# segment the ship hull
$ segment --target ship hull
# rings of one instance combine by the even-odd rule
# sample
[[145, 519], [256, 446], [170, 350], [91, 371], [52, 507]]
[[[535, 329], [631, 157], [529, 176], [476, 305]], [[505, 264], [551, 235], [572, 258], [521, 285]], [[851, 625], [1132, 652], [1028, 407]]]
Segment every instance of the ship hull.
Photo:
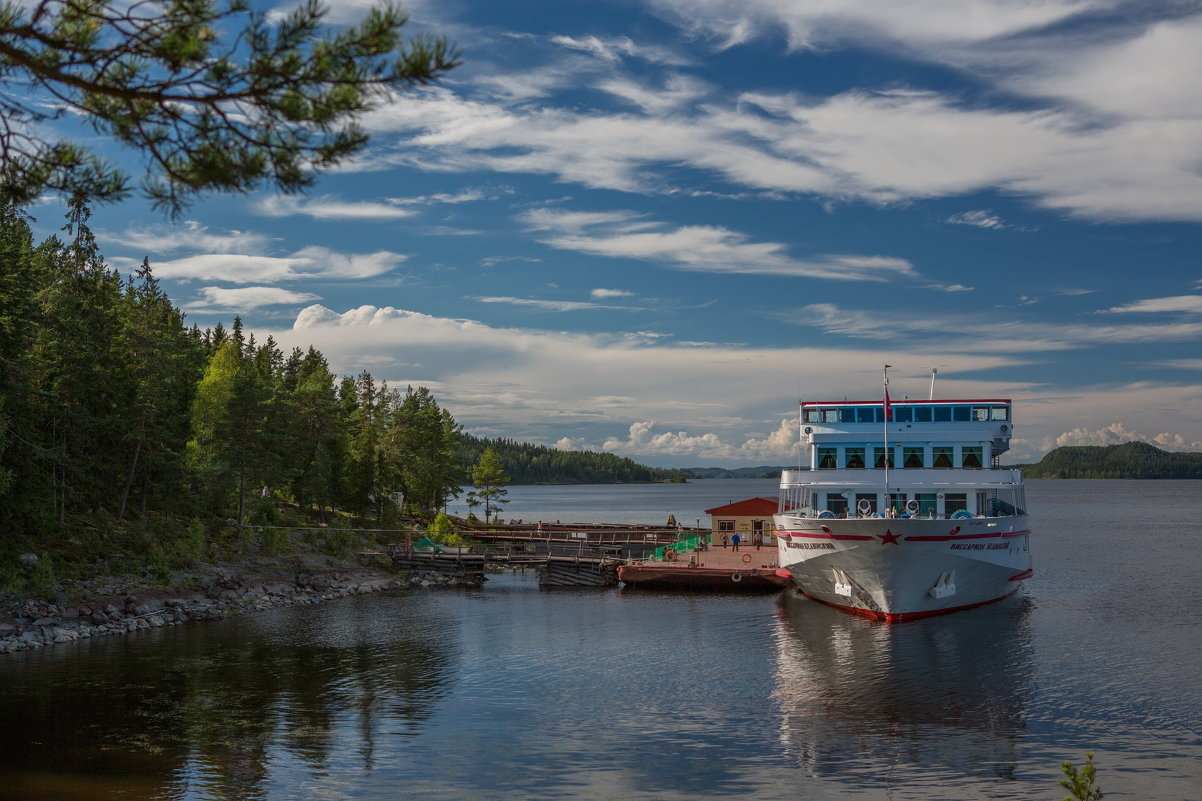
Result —
[[786, 514], [776, 516], [780, 571], [787, 572], [797, 588], [807, 596], [848, 612], [889, 622], [899, 622], [956, 611], [997, 601], [1014, 593], [1022, 580], [1033, 575], [1028, 522], [1024, 515], [1001, 518], [978, 518], [963, 520], [904, 518], [815, 519]]

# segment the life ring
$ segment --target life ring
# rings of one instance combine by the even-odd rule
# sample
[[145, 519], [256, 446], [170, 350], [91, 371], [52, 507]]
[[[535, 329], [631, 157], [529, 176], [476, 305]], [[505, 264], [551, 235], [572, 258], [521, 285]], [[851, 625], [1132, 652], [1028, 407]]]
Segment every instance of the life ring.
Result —
[[666, 561], [675, 561], [677, 557], [677, 553], [673, 547], [666, 548], [664, 553], [664, 557]]
[[816, 516], [820, 519], [831, 519], [835, 518], [835, 514], [829, 510], [823, 510]]
[[872, 503], [866, 498], [857, 501], [857, 512], [862, 516], [868, 516], [872, 508]]
[[973, 517], [972, 513], [965, 509], [960, 509], [953, 513], [951, 517], [953, 519], [968, 519]]
[[731, 578], [732, 582], [737, 583], [742, 580], [742, 574], [737, 571], [732, 573]]
[[917, 515], [920, 509], [918, 501], [914, 499], [908, 500], [905, 505], [905, 511], [912, 516]]
[[742, 561], [745, 563], [749, 563], [751, 562], [751, 558], [750, 554], [744, 554], [742, 557]]

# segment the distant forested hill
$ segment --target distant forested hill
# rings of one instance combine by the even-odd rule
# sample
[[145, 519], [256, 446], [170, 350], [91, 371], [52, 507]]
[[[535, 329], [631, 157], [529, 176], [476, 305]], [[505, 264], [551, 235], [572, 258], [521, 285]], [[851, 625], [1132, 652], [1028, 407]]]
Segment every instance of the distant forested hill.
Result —
[[1040, 462], [1023, 467], [1024, 477], [1031, 478], [1169, 479], [1202, 479], [1202, 453], [1167, 452], [1143, 442], [1130, 442], [1125, 444], [1106, 446], [1075, 446], [1058, 448], [1046, 454]]
[[734, 468], [708, 467], [699, 467], [687, 468], [688, 472], [694, 476], [700, 478], [779, 478], [782, 470], [786, 468], [769, 466], [758, 466], [754, 467]]
[[563, 450], [505, 439], [480, 438], [462, 433], [458, 456], [468, 476], [484, 450], [489, 447], [497, 454], [513, 484], [544, 484], [641, 483], [683, 481], [690, 476], [687, 470], [652, 468], [610, 453]]

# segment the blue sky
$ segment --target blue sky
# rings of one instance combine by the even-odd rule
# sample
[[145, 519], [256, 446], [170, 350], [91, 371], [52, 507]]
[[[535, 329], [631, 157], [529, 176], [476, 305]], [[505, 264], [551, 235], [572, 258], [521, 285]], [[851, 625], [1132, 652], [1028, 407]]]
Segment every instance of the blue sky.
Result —
[[[172, 223], [137, 199], [97, 209], [92, 222], [110, 263], [126, 270], [147, 257], [175, 301], [202, 327], [239, 316], [258, 337], [323, 351], [341, 375], [366, 369], [393, 386], [427, 385], [469, 432], [567, 447], [603, 449], [655, 465], [786, 464], [796, 462], [796, 401], [880, 397], [880, 366], [891, 363], [891, 396], [927, 397], [931, 365], [939, 366], [937, 397], [1012, 397], [1016, 404], [1013, 461], [1033, 459], [1058, 444], [1104, 444], [1140, 438], [1173, 450], [1202, 450], [1202, 65], [1202, 4], [1195, 2], [756, 0], [424, 0], [409, 3], [414, 29], [443, 32], [462, 48], [464, 63], [436, 87], [405, 93], [364, 119], [374, 140], [360, 158], [321, 178], [306, 196], [209, 197]], [[335, 23], [358, 19], [367, 2], [333, 2]], [[60, 207], [51, 201], [33, 210], [45, 232], [57, 227]]]

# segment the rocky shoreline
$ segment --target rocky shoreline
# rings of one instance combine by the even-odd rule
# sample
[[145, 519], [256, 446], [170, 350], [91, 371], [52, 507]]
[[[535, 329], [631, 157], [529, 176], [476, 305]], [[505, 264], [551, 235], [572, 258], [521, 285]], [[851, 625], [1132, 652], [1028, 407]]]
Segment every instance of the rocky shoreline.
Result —
[[228, 616], [296, 605], [310, 604], [387, 590], [435, 586], [478, 586], [480, 580], [430, 572], [397, 574], [380, 567], [336, 563], [331, 558], [315, 565], [312, 558], [291, 557], [282, 562], [265, 560], [200, 568], [173, 576], [166, 588], [136, 577], [106, 577], [60, 586], [53, 602], [7, 596], [0, 603], [0, 655], [57, 644], [197, 621], [220, 620]]

